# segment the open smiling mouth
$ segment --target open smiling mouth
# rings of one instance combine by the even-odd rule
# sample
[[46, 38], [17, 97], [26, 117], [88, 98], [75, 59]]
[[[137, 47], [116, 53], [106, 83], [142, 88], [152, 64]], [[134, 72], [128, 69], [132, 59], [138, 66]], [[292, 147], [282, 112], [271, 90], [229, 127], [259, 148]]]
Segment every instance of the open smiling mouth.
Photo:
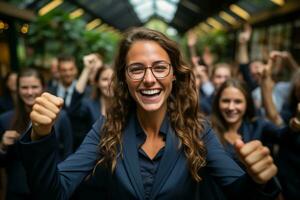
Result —
[[163, 90], [156, 89], [152, 89], [154, 90], [140, 90], [140, 94], [143, 96], [147, 97], [151, 97], [158, 96], [161, 92]]

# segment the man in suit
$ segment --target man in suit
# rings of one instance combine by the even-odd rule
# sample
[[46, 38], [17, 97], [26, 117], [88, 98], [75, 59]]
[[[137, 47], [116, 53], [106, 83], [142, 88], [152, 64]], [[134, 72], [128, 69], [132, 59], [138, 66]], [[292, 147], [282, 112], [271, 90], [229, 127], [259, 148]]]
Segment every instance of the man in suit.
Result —
[[76, 79], [78, 72], [74, 57], [67, 55], [62, 55], [58, 57], [58, 63], [59, 81], [57, 85], [53, 87], [49, 87], [49, 91], [53, 94], [62, 98], [66, 101], [65, 102], [64, 106], [67, 108], [71, 104], [74, 92], [75, 91]]

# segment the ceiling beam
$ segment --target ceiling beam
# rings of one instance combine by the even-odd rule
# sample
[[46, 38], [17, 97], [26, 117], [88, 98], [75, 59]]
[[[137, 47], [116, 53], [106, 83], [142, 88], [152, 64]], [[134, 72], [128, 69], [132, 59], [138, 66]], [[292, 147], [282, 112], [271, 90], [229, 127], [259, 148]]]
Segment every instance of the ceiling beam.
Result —
[[30, 10], [24, 9], [20, 9], [17, 7], [11, 4], [1, 1], [0, 2], [0, 13], [8, 16], [20, 19], [27, 21], [31, 21], [35, 20], [36, 16], [34, 12]]

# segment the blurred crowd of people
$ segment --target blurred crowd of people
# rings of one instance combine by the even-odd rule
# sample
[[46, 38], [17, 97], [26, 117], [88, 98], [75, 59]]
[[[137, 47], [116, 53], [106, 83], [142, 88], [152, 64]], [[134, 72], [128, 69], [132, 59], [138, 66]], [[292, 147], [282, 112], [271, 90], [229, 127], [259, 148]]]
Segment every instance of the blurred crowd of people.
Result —
[[[264, 146], [266, 152], [270, 152], [279, 170], [277, 176], [283, 190], [277, 199], [300, 199], [300, 108], [300, 67], [289, 52], [272, 50], [265, 60], [250, 60], [248, 50], [252, 31], [250, 26], [246, 26], [239, 35], [236, 59], [228, 62], [218, 62], [208, 46], [200, 56], [196, 51], [197, 37], [192, 31], [188, 35], [188, 43], [191, 57], [190, 62], [193, 69], [200, 110], [210, 122], [225, 150], [242, 168], [247, 169], [239, 160], [234, 150], [235, 139], [241, 139], [246, 143], [258, 139]], [[46, 82], [38, 70], [31, 68], [21, 69], [19, 73], [14, 72], [8, 73], [4, 80], [5, 86], [3, 94], [0, 98], [0, 162], [1, 172], [0, 189], [8, 200], [23, 199], [29, 199], [30, 192], [28, 186], [25, 172], [19, 157], [17, 141], [30, 124], [30, 114], [36, 98], [46, 91], [64, 99], [63, 108], [54, 127], [59, 144], [59, 160], [63, 160], [77, 149], [85, 136], [100, 115], [106, 116], [106, 109], [110, 106], [113, 95], [111, 84], [114, 72], [112, 66], [104, 63], [101, 55], [97, 53], [92, 53], [82, 58], [84, 66], [80, 74], [74, 58], [69, 55], [61, 55], [54, 59], [51, 65], [51, 72], [52, 78]], [[73, 199], [88, 199], [94, 194], [87, 178], [78, 189]], [[269, 159], [264, 162], [271, 162]]]

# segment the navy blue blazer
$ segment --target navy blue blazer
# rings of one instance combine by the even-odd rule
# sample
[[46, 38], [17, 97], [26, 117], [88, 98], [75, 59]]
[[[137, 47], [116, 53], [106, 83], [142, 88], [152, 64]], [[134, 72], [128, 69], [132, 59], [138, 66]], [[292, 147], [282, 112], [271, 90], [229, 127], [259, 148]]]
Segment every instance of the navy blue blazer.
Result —
[[287, 134], [284, 134], [279, 143], [279, 150], [278, 154], [275, 159], [279, 170], [278, 177], [282, 186], [282, 192], [285, 199], [300, 199], [300, 189], [299, 191], [300, 185], [300, 148], [300, 131], [296, 132], [289, 131]]
[[[18, 145], [14, 144], [8, 148], [6, 153], [0, 153], [0, 167], [5, 167], [7, 174], [7, 195], [10, 195], [10, 193], [19, 194], [19, 195], [23, 194], [28, 195], [29, 193], [29, 189], [27, 184], [27, 180], [25, 171], [20, 159]], [[58, 143], [58, 148], [54, 155], [57, 155], [56, 159], [59, 161], [62, 160], [72, 153], [72, 137], [70, 123], [66, 113], [63, 110], [60, 114], [54, 127], [56, 132], [56, 136]], [[7, 130], [12, 130], [11, 125], [12, 119], [14, 115], [14, 110], [5, 113], [0, 116], [0, 138], [2, 138], [2, 134]]]
[[4, 95], [0, 97], [0, 113], [3, 113], [10, 110], [14, 108], [14, 104], [13, 99], [10, 94], [4, 94]]
[[[299, 172], [300, 166], [300, 131], [296, 132], [289, 130], [284, 134], [278, 142], [279, 146], [279, 150], [275, 160], [279, 170], [278, 175], [279, 180], [282, 185], [282, 193], [285, 199], [300, 199], [300, 170]], [[293, 109], [289, 102], [287, 102], [283, 105], [283, 109], [281, 111], [281, 116], [286, 124], [289, 124], [290, 119], [296, 114], [296, 109]]]
[[[279, 191], [278, 186], [273, 183], [267, 184], [268, 193], [264, 193], [261, 188], [251, 180], [225, 152], [220, 144], [211, 128], [207, 125], [202, 135], [202, 138], [207, 148], [207, 165], [200, 172], [204, 180], [198, 183], [193, 180], [189, 172], [187, 162], [182, 148], [178, 147], [178, 139], [173, 130], [167, 116], [163, 123], [167, 125], [167, 132], [165, 148], [154, 182], [150, 199], [224, 199], [223, 192], [230, 198], [239, 199], [272, 199]], [[29, 182], [36, 199], [68, 199], [71, 194], [84, 178], [94, 169], [96, 162], [99, 157], [98, 148], [100, 137], [99, 131], [105, 119], [101, 116], [87, 135], [82, 144], [75, 153], [62, 162], [57, 165], [55, 161], [55, 154], [53, 150], [57, 145], [56, 139], [53, 133], [39, 141], [30, 142], [30, 128], [20, 140], [20, 153], [25, 167], [28, 174]], [[115, 171], [112, 174], [109, 169], [104, 168], [101, 166], [96, 167], [95, 172], [92, 178], [99, 193], [98, 199], [144, 199], [144, 190], [140, 170], [138, 155], [138, 147], [136, 141], [136, 131], [141, 128], [135, 114], [131, 114], [123, 135], [123, 144], [122, 155], [118, 158]]]
[[70, 106], [66, 109], [72, 123], [72, 126], [74, 138], [74, 145], [75, 149], [81, 144], [86, 134], [92, 127], [92, 126], [97, 120], [101, 114], [101, 105], [99, 101], [100, 100], [93, 100], [89, 98], [85, 97], [85, 93], [80, 93], [76, 91], [76, 88], [73, 94], [72, 99]]
[[[279, 128], [275, 125], [272, 123], [267, 121], [262, 118], [258, 118], [253, 121], [243, 120], [243, 121], [240, 128], [239, 128], [238, 132], [241, 136], [243, 141], [246, 143], [255, 140], [259, 140], [265, 145], [270, 146], [278, 141], [279, 141], [280, 137], [286, 132], [286, 128]], [[235, 152], [234, 146], [233, 145], [229, 143], [225, 143], [224, 146], [225, 151], [229, 153], [232, 158], [241, 166], [243, 166], [239, 161], [239, 160]]]
[[254, 91], [253, 90], [258, 87], [258, 84], [254, 79], [251, 74], [250, 69], [249, 63], [247, 64], [240, 64], [239, 67], [241, 73], [243, 77], [245, 82], [246, 82], [248, 86], [250, 91]]

